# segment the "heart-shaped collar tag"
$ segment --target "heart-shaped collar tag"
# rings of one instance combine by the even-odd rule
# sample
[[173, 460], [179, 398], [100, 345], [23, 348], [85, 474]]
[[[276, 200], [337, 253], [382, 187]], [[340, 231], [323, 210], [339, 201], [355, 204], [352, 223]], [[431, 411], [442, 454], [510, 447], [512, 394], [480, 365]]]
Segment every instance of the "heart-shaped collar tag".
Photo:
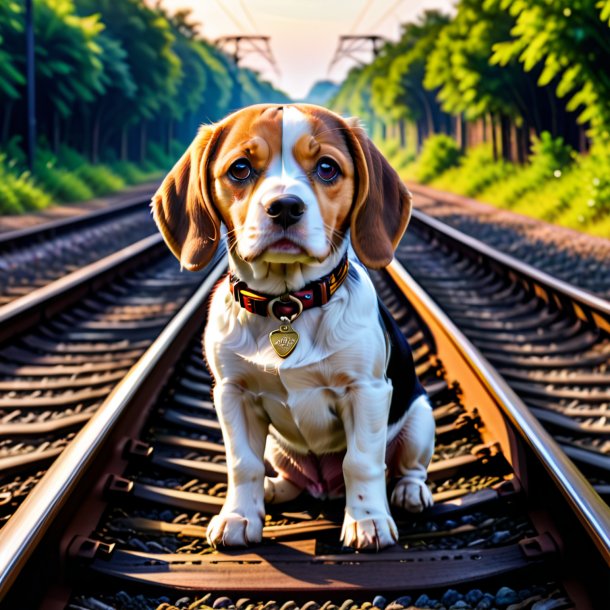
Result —
[[299, 335], [292, 327], [288, 321], [287, 323], [281, 324], [279, 329], [270, 332], [269, 337], [272, 346], [279, 357], [286, 358], [295, 348], [299, 340]]

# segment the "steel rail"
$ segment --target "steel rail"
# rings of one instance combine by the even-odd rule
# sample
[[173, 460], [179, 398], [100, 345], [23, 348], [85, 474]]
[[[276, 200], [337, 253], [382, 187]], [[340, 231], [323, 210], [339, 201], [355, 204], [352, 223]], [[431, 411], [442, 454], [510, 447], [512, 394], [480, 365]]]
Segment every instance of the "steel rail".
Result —
[[71, 493], [100, 453], [102, 447], [136, 395], [158, 371], [163, 361], [178, 342], [195, 315], [202, 311], [206, 298], [226, 268], [224, 257], [218, 256], [202, 284], [180, 311], [176, 314], [154, 342], [130, 370], [124, 379], [119, 383], [93, 416], [49, 469], [42, 479], [0, 532], [0, 601], [5, 597], [10, 587], [44, 535], [48, 530], [63, 507], [69, 502]]
[[502, 407], [506, 415], [550, 475], [562, 494], [578, 517], [608, 565], [610, 565], [610, 508], [600, 497], [578, 469], [496, 370], [396, 259], [387, 268], [387, 272], [418, 312], [425, 311], [434, 322], [438, 332], [442, 332], [453, 346], [461, 352], [465, 360]]
[[126, 247], [121, 250], [79, 269], [24, 296], [0, 307], [0, 342], [3, 342], [28, 329], [62, 310], [84, 297], [87, 293], [100, 287], [119, 274], [128, 271], [136, 264], [144, 259], [162, 255], [166, 252], [161, 234], [154, 234]]
[[134, 196], [119, 204], [96, 210], [73, 217], [55, 220], [25, 228], [0, 233], [0, 251], [9, 248], [30, 246], [33, 240], [48, 236], [55, 236], [67, 233], [74, 229], [93, 224], [99, 221], [108, 219], [140, 209], [144, 209], [154, 192], [153, 190], [150, 197], [139, 194]]
[[[588, 310], [594, 317], [596, 323], [606, 330], [610, 331], [610, 302], [587, 291], [554, 277], [543, 271], [495, 249], [479, 240], [463, 233], [434, 218], [418, 210], [412, 210], [412, 225], [426, 228], [456, 244], [460, 247], [494, 262], [503, 268], [515, 273], [530, 283], [543, 287], [546, 291], [568, 300], [582, 309]], [[582, 313], [577, 310], [577, 314]]]

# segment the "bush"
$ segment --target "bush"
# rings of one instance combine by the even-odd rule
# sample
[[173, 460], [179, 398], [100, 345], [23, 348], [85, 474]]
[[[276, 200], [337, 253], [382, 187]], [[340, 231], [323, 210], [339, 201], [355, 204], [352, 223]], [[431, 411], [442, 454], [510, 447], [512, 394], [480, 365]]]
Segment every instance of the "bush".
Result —
[[17, 214], [28, 210], [39, 209], [45, 207], [50, 203], [51, 199], [47, 193], [39, 188], [33, 180], [28, 172], [17, 173], [18, 170], [14, 163], [9, 162], [6, 155], [0, 154], [0, 214]]
[[148, 177], [148, 173], [139, 168], [136, 164], [128, 161], [115, 161], [110, 166], [113, 172], [117, 174], [124, 179], [127, 184], [138, 184], [146, 181]]
[[416, 163], [414, 170], [415, 178], [420, 182], [426, 184], [450, 168], [458, 165], [462, 153], [452, 137], [442, 134], [438, 134], [428, 138], [423, 145], [422, 151]]
[[[597, 146], [587, 156], [577, 155], [559, 139], [553, 139], [547, 132], [533, 142], [533, 153], [530, 163], [525, 166], [518, 166], [502, 160], [494, 161], [489, 147], [485, 145], [470, 150], [461, 159], [459, 165], [443, 172], [430, 181], [434, 187], [477, 198], [500, 207], [511, 207], [514, 211], [537, 218], [604, 237], [610, 237], [610, 149]], [[417, 170], [419, 161], [413, 166]]]
[[564, 143], [562, 138], [553, 139], [549, 132], [543, 132], [539, 138], [534, 139], [532, 147], [533, 152], [529, 165], [519, 168], [506, 180], [485, 192], [484, 197], [491, 202], [509, 206], [516, 204], [520, 198], [530, 191], [542, 188], [544, 184], [555, 177], [560, 176], [565, 172], [571, 161], [572, 149]]
[[153, 142], [149, 142], [147, 148], [148, 161], [153, 164], [153, 171], [157, 170], [161, 170], [165, 171], [170, 169], [174, 164], [177, 159], [173, 159], [172, 156], [167, 154], [161, 146]]
[[119, 176], [113, 173], [108, 166], [101, 164], [92, 165], [81, 155], [73, 149], [66, 146], [62, 145], [58, 159], [61, 166], [72, 171], [79, 178], [92, 190], [95, 195], [105, 195], [119, 190], [125, 187], [125, 181]]
[[55, 201], [72, 202], [80, 201], [93, 198], [94, 192], [75, 174], [59, 166], [57, 159], [51, 152], [39, 149], [35, 166], [35, 175], [37, 180]]
[[456, 191], [467, 196], [474, 197], [496, 182], [505, 179], [515, 172], [515, 166], [502, 160], [494, 161], [491, 146], [484, 144], [470, 150], [461, 159], [459, 166], [448, 170], [432, 181], [431, 185], [437, 188]]

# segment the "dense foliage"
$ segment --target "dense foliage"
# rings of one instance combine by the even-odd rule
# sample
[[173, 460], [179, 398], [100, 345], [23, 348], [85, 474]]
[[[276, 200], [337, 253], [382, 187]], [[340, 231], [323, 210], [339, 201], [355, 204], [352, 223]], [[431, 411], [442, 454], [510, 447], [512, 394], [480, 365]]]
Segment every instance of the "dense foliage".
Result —
[[[163, 168], [193, 138], [199, 124], [215, 120], [242, 105], [264, 101], [286, 101], [286, 97], [252, 71], [234, 66], [233, 60], [199, 37], [187, 11], [170, 15], [144, 4], [143, 0], [34, 0], [36, 112], [39, 147], [33, 177], [25, 171], [25, 160], [19, 150], [26, 129], [25, 78], [25, 26], [24, 3], [17, 0], [0, 1], [0, 151], [0, 177], [12, 175], [0, 190], [0, 212], [14, 212], [44, 205], [49, 199], [74, 200], [115, 190], [125, 183], [150, 176], [152, 170]], [[38, 199], [17, 194], [7, 195], [8, 183], [27, 186], [39, 194]]]
[[558, 222], [604, 234], [609, 234], [610, 191], [603, 176], [610, 175], [610, 75], [606, 68], [610, 63], [610, 0], [459, 0], [452, 16], [429, 10], [415, 23], [405, 25], [399, 41], [387, 44], [370, 64], [353, 68], [331, 103], [338, 111], [363, 117], [373, 136], [406, 177], [434, 184]]

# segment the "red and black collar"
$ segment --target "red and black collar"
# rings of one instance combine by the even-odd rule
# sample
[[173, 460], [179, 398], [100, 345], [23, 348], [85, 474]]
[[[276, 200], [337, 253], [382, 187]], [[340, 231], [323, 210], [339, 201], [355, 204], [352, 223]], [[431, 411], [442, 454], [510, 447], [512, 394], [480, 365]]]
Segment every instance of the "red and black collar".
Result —
[[[295, 292], [287, 293], [279, 297], [261, 293], [249, 288], [246, 283], [240, 280], [231, 272], [230, 277], [230, 290], [236, 302], [249, 312], [263, 316], [269, 316], [269, 306], [273, 302], [271, 307], [273, 315], [279, 319], [283, 317], [290, 319], [299, 315], [301, 311], [324, 305], [342, 284], [347, 276], [349, 265], [347, 252], [336, 267], [327, 275], [316, 281], [310, 283], [300, 290]], [[302, 307], [298, 306], [300, 301]]]

